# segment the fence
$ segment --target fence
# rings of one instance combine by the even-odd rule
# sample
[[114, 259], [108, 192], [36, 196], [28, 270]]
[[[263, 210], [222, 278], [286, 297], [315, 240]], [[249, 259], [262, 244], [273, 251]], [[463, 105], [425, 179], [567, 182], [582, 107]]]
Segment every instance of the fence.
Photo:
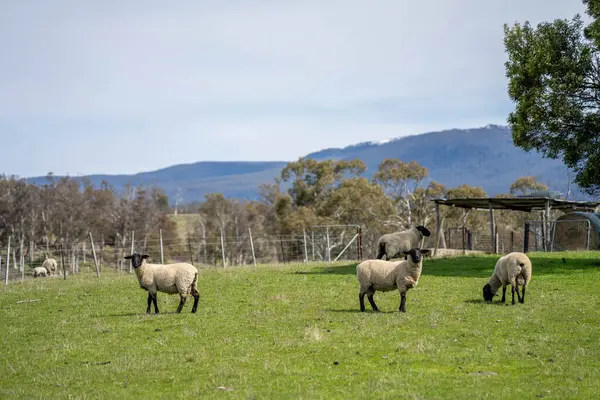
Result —
[[[315, 226], [296, 235], [254, 235], [250, 229], [229, 237], [222, 231], [218, 237], [205, 237], [190, 234], [176, 239], [163, 239], [161, 232], [139, 238], [134, 231], [113, 243], [95, 240], [90, 233], [87, 240], [67, 246], [48, 246], [44, 243], [30, 242], [9, 238], [8, 243], [0, 245], [0, 276], [6, 282], [32, 276], [33, 268], [41, 265], [46, 257], [58, 260], [58, 274], [66, 279], [68, 275], [83, 272], [100, 273], [104, 271], [131, 272], [131, 264], [124, 259], [125, 255], [135, 252], [148, 254], [152, 262], [161, 263], [188, 261], [198, 265], [225, 267], [244, 265], [275, 264], [294, 262], [356, 260], [374, 258], [377, 254], [377, 242], [382, 232], [363, 230], [359, 225], [329, 225], [325, 226]], [[545, 230], [543, 221], [527, 221], [523, 231], [498, 232], [493, 236], [488, 232], [472, 231], [466, 228], [448, 228], [441, 231], [439, 248], [493, 252], [494, 242], [498, 254], [524, 250], [533, 251], [587, 250], [594, 247], [598, 239], [588, 220], [563, 220], [550, 222]], [[424, 248], [436, 248], [436, 232], [424, 240]]]
[[[234, 237], [228, 236], [222, 231], [219, 237], [205, 237], [188, 234], [185, 238], [163, 239], [161, 231], [156, 240], [149, 236], [137, 238], [134, 232], [118, 241], [108, 244], [103, 241], [95, 241], [90, 233], [88, 240], [63, 247], [59, 245], [47, 247], [45, 244], [32, 242], [26, 245], [21, 241], [16, 247], [11, 237], [6, 245], [0, 244], [4, 250], [0, 252], [0, 274], [7, 284], [9, 280], [22, 279], [33, 274], [33, 268], [41, 265], [46, 258], [55, 258], [58, 263], [58, 274], [66, 279], [67, 275], [83, 272], [95, 272], [99, 275], [102, 271], [132, 272], [131, 265], [123, 256], [135, 252], [148, 254], [152, 262], [163, 263], [186, 261], [199, 265], [223, 267], [247, 265], [318, 261], [356, 260], [362, 258], [362, 238], [360, 226], [355, 225], [332, 225], [328, 226], [317, 226], [298, 235], [253, 235], [251, 229], [239, 233]], [[10, 255], [10, 262], [6, 263], [7, 254]]]
[[530, 251], [577, 251], [595, 249], [596, 232], [592, 230], [591, 222], [586, 219], [573, 219], [571, 220], [563, 220], [551, 221], [546, 227], [544, 221], [534, 220], [526, 221], [524, 231], [528, 233], [523, 247]]

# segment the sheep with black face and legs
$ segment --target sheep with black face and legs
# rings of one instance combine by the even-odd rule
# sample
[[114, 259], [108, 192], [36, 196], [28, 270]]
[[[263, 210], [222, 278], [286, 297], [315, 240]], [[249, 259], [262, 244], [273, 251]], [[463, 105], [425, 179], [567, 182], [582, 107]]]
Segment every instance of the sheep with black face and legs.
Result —
[[407, 230], [382, 235], [378, 242], [378, 252], [377, 259], [383, 259], [383, 255], [388, 260], [401, 256], [406, 251], [413, 248], [419, 247], [423, 237], [429, 237], [432, 233], [425, 227], [420, 225]]
[[180, 302], [176, 312], [180, 313], [187, 299], [187, 295], [191, 294], [194, 298], [194, 303], [191, 312], [196, 313], [199, 297], [197, 285], [198, 269], [189, 263], [159, 264], [146, 263], [146, 259], [150, 256], [143, 254], [135, 253], [123, 258], [131, 260], [131, 262], [139, 282], [140, 287], [148, 292], [147, 313], [150, 313], [152, 302], [154, 305], [155, 313], [159, 313], [157, 302], [157, 292], [172, 294], [178, 293], [180, 296]]
[[[515, 305], [515, 292], [520, 303], [524, 303], [525, 293], [532, 276], [532, 265], [531, 261], [527, 255], [521, 252], [513, 252], [503, 256], [496, 262], [494, 271], [488, 282], [483, 288], [483, 297], [485, 301], [491, 301], [501, 286], [503, 289], [501, 302], [505, 302], [506, 298], [506, 288], [510, 283], [512, 294], [512, 304]], [[518, 286], [522, 286], [522, 294], [519, 294]]]
[[360, 284], [359, 295], [360, 311], [365, 312], [364, 297], [366, 295], [374, 312], [380, 311], [376, 305], [373, 296], [376, 291], [386, 292], [397, 289], [399, 291], [401, 299], [399, 311], [406, 312], [406, 291], [417, 286], [422, 270], [423, 254], [429, 253], [429, 250], [416, 247], [403, 251], [406, 259], [401, 261], [373, 260], [366, 260], [357, 265], [357, 278]]

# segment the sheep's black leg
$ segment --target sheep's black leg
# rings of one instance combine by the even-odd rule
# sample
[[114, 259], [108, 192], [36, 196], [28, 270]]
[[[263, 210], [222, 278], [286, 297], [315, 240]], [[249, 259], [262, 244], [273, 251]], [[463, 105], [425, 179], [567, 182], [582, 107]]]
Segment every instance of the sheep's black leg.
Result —
[[401, 297], [401, 301], [399, 309], [400, 312], [406, 312], [406, 292], [402, 292], [400, 293]]
[[506, 290], [507, 286], [505, 285], [503, 285], [503, 290], [501, 302], [503, 302], [504, 303], [506, 299], [505, 298], [506, 294]]
[[158, 315], [159, 311], [157, 304], [157, 294], [155, 293], [152, 298], [154, 306], [155, 312], [156, 315], [157, 313]]
[[519, 287], [518, 283], [515, 287], [515, 289], [517, 296], [518, 302], [522, 303], [521, 302], [521, 294], [519, 292]]
[[147, 307], [146, 313], [149, 314], [151, 310], [152, 298], [151, 294], [149, 293], [148, 292]]
[[197, 290], [193, 289], [192, 288], [192, 293], [191, 293], [194, 298], [194, 303], [191, 312], [194, 313], [196, 312], [199, 300], [199, 293]]
[[368, 294], [367, 297], [374, 312], [380, 312], [380, 311], [377, 307], [374, 301], [373, 294]]
[[522, 295], [520, 301], [520, 303], [524, 303], [525, 293], [526, 289], [524, 286], [522, 289]]
[[364, 293], [360, 293], [359, 296], [360, 311], [363, 312], [365, 311], [364, 297], [365, 295]]
[[176, 313], [180, 313], [187, 299], [186, 297], [182, 296], [180, 296], [180, 302], [176, 311]]
[[514, 306], [515, 302], [515, 286], [511, 284], [512, 298], [512, 303]]

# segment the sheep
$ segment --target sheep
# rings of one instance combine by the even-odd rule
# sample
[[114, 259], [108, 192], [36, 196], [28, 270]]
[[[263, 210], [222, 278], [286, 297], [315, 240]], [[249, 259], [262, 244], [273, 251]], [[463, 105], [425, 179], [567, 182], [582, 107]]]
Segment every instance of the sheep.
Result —
[[387, 260], [398, 257], [399, 255], [407, 250], [414, 248], [419, 247], [422, 239], [431, 235], [430, 231], [425, 227], [420, 225], [407, 230], [382, 235], [378, 242], [378, 252], [377, 259], [383, 259], [384, 254]]
[[41, 266], [39, 267], [35, 267], [33, 273], [33, 275], [34, 277], [43, 276], [45, 277], [48, 273], [47, 269], [45, 267], [41, 267]]
[[[510, 284], [512, 292], [512, 304], [515, 305], [515, 290], [519, 302], [524, 303], [526, 289], [532, 277], [532, 265], [531, 261], [527, 255], [521, 252], [512, 252], [503, 256], [496, 262], [494, 271], [488, 282], [483, 288], [483, 297], [485, 301], [491, 301], [501, 285], [503, 289], [501, 302], [505, 302], [506, 298], [505, 294], [507, 285]], [[519, 294], [518, 285], [522, 286], [522, 295]]]
[[360, 284], [359, 295], [360, 311], [365, 312], [364, 297], [366, 294], [372, 308], [375, 313], [380, 311], [376, 305], [373, 298], [375, 291], [385, 292], [398, 289], [401, 299], [399, 310], [401, 312], [406, 312], [406, 292], [410, 289], [417, 286], [422, 269], [423, 255], [428, 253], [429, 249], [422, 249], [414, 247], [409, 250], [403, 251], [406, 259], [401, 261], [373, 260], [366, 260], [357, 265], [356, 269], [357, 273], [357, 278]]
[[51, 258], [46, 258], [42, 264], [42, 268], [43, 267], [47, 270], [48, 274], [49, 275], [53, 275], [56, 270], [57, 272], [57, 262], [55, 259]]
[[196, 313], [199, 297], [199, 292], [197, 288], [197, 280], [198, 272], [197, 268], [188, 263], [160, 264], [152, 264], [145, 261], [149, 256], [145, 254], [134, 253], [123, 258], [130, 259], [139, 282], [140, 287], [148, 292], [147, 308], [146, 313], [150, 313], [152, 303], [154, 304], [155, 314], [159, 313], [157, 302], [157, 292], [161, 292], [169, 294], [179, 293], [180, 297], [180, 302], [176, 312], [180, 313], [187, 299], [187, 295], [190, 294], [194, 297], [194, 303], [191, 312]]

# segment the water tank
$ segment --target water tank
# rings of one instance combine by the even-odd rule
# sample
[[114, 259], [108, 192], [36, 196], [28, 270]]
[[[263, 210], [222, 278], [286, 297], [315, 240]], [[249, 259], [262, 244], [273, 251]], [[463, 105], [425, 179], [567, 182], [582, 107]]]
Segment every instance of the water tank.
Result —
[[554, 249], [559, 251], [562, 250], [587, 250], [588, 231], [589, 229], [589, 250], [595, 250], [600, 249], [600, 213], [595, 213], [577, 211], [567, 213], [561, 216], [556, 220], [554, 236]]

